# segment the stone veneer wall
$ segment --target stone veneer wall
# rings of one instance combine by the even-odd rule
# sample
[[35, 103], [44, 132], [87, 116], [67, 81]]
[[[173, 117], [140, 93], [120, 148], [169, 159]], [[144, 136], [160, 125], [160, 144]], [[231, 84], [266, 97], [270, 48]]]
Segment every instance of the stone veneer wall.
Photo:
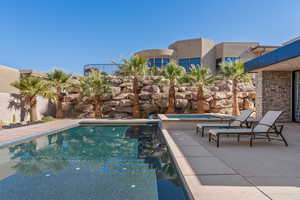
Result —
[[258, 72], [256, 79], [256, 109], [258, 117], [262, 117], [267, 111], [272, 110], [282, 110], [286, 112], [279, 118], [283, 121], [292, 121], [292, 72], [265, 71], [263, 72]]

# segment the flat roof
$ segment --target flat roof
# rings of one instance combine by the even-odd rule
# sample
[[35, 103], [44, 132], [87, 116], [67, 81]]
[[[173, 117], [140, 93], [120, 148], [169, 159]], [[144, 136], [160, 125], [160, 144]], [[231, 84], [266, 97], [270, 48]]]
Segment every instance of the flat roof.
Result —
[[278, 63], [300, 56], [300, 39], [296, 41], [291, 43], [287, 45], [281, 47], [263, 55], [253, 59], [245, 63], [245, 71], [249, 72], [255, 70], [259, 69]]

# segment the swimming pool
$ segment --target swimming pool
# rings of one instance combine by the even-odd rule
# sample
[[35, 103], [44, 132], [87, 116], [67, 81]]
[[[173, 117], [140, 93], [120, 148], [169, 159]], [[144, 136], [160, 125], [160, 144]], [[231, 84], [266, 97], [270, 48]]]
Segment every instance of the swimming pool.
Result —
[[22, 199], [38, 200], [43, 199], [70, 199], [74, 200], [91, 199], [117, 199], [126, 200], [145, 199], [150, 200], [173, 199], [184, 200], [189, 199], [184, 188], [178, 173], [166, 146], [157, 124], [149, 124], [145, 125], [122, 125], [80, 126], [61, 132], [37, 138], [20, 144], [14, 145], [0, 149], [0, 189], [1, 200]]

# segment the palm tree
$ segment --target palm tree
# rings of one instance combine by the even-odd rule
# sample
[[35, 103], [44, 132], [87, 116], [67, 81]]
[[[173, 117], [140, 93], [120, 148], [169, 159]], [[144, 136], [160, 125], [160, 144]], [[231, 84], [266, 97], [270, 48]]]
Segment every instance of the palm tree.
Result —
[[37, 96], [42, 96], [51, 99], [53, 98], [53, 93], [50, 88], [48, 82], [43, 79], [39, 77], [31, 76], [24, 76], [26, 77], [21, 77], [20, 80], [10, 84], [18, 89], [19, 89], [21, 96], [25, 98], [25, 103], [29, 105], [30, 121], [37, 121]]
[[175, 91], [175, 86], [179, 83], [180, 83], [185, 74], [185, 72], [184, 68], [174, 63], [169, 63], [164, 69], [163, 75], [165, 79], [167, 79], [169, 83], [169, 95], [168, 99], [169, 101], [168, 106], [167, 113], [175, 113], [175, 106], [176, 102]]
[[64, 116], [62, 105], [63, 99], [63, 92], [65, 92], [70, 86], [71, 85], [70, 80], [71, 75], [69, 74], [67, 74], [61, 70], [57, 69], [55, 69], [55, 70], [48, 74], [48, 79], [51, 86], [53, 88], [56, 90], [56, 95], [55, 93], [56, 99], [56, 118], [63, 118]]
[[239, 61], [235, 61], [233, 62], [226, 62], [221, 64], [221, 73], [225, 79], [233, 81], [232, 82], [232, 104], [233, 108], [232, 113], [234, 115], [238, 115], [240, 114], [238, 100], [238, 83], [242, 81], [243, 82], [249, 82], [250, 80], [249, 74], [244, 71], [244, 63]]
[[124, 59], [123, 61], [124, 63], [116, 73], [122, 76], [133, 77], [133, 88], [134, 98], [132, 99], [133, 107], [133, 117], [135, 118], [139, 118], [141, 113], [140, 108], [139, 96], [140, 92], [139, 81], [143, 78], [144, 78], [147, 73], [148, 69], [148, 66], [147, 59], [143, 57], [136, 56], [132, 56], [128, 61], [128, 59]]
[[91, 102], [94, 108], [95, 116], [97, 118], [101, 118], [102, 116], [102, 108], [103, 102], [105, 97], [111, 93], [111, 84], [107, 76], [100, 72], [94, 71], [89, 74], [89, 75], [85, 77], [80, 80], [80, 84], [82, 91], [80, 95], [80, 96], [84, 101]]
[[204, 87], [206, 87], [210, 85], [215, 81], [218, 79], [214, 76], [212, 74], [209, 68], [197, 66], [197, 68], [194, 64], [191, 69], [191, 72], [190, 77], [191, 77], [190, 81], [195, 84], [196, 84], [198, 89], [197, 92], [197, 113], [199, 113], [201, 114], [205, 112], [204, 107], [204, 100], [203, 95], [204, 97]]

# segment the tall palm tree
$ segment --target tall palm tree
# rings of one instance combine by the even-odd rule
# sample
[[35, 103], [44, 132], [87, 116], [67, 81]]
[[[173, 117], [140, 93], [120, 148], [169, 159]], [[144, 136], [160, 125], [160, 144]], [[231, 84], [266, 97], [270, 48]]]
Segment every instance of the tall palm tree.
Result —
[[55, 93], [56, 99], [56, 118], [63, 118], [64, 116], [62, 105], [63, 99], [63, 92], [65, 92], [69, 88], [71, 84], [70, 81], [71, 75], [66, 73], [61, 70], [57, 69], [56, 69], [49, 73], [48, 76], [49, 84], [52, 85], [50, 86], [56, 90], [56, 95]]
[[190, 77], [191, 77], [190, 81], [195, 84], [197, 85], [197, 113], [201, 113], [200, 114], [205, 112], [204, 107], [204, 88], [210, 85], [215, 81], [218, 79], [214, 76], [212, 74], [209, 68], [197, 66], [193, 65], [191, 69]]
[[95, 116], [97, 118], [102, 118], [102, 107], [104, 99], [107, 95], [111, 94], [111, 84], [107, 76], [100, 72], [94, 71], [85, 77], [80, 80], [80, 86], [82, 90], [80, 96], [84, 101], [91, 102], [94, 108]]
[[53, 93], [50, 88], [48, 83], [43, 79], [39, 77], [31, 76], [24, 76], [26, 77], [22, 77], [17, 81], [11, 84], [13, 86], [19, 89], [21, 96], [24, 97], [25, 101], [26, 104], [29, 105], [30, 121], [37, 121], [37, 96], [42, 96], [51, 99], [54, 97]]
[[221, 74], [225, 79], [233, 81], [232, 82], [232, 104], [233, 108], [232, 113], [234, 115], [238, 115], [240, 114], [238, 102], [238, 83], [242, 81], [243, 82], [248, 82], [250, 81], [250, 77], [248, 72], [247, 74], [244, 70], [244, 63], [240, 61], [234, 61], [232, 62], [225, 62], [221, 64]]
[[116, 73], [122, 76], [133, 77], [133, 88], [134, 98], [132, 99], [133, 107], [133, 117], [135, 118], [139, 118], [141, 113], [140, 108], [139, 95], [141, 90], [139, 85], [139, 81], [143, 78], [144, 78], [147, 73], [148, 69], [148, 66], [147, 59], [143, 57], [136, 56], [132, 56], [129, 60], [125, 59], [123, 60], [124, 64], [120, 66], [120, 69]]
[[169, 100], [168, 106], [167, 113], [175, 113], [175, 106], [176, 102], [175, 91], [175, 86], [179, 83], [180, 83], [185, 74], [185, 72], [184, 68], [174, 63], [169, 63], [164, 69], [163, 75], [166, 80], [168, 81], [169, 85], [169, 93], [168, 102]]

